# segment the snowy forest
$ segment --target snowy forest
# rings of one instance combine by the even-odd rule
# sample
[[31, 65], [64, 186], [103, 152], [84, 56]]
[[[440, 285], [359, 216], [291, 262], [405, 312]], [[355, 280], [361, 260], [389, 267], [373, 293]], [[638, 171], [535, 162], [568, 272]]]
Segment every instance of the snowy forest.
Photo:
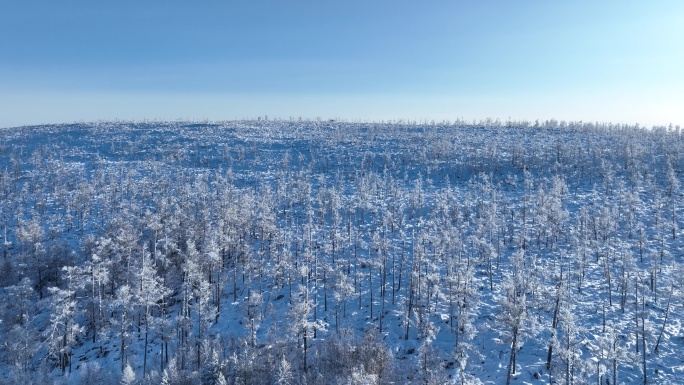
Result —
[[0, 129], [0, 205], [2, 248], [0, 263], [0, 382], [11, 384], [243, 384], [616, 384], [684, 384], [684, 232], [681, 178], [684, 170], [684, 134], [679, 128], [561, 121], [410, 122], [361, 123], [263, 119], [252, 121], [214, 122], [101, 122]]

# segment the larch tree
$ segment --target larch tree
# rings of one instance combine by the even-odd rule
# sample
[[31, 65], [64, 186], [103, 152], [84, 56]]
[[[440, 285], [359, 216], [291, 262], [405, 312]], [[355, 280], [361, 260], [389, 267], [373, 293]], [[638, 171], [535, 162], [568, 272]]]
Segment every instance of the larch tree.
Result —
[[532, 319], [528, 311], [530, 305], [528, 302], [528, 289], [525, 262], [525, 251], [519, 248], [511, 257], [511, 271], [504, 279], [501, 285], [501, 294], [498, 300], [500, 309], [497, 315], [497, 320], [503, 328], [501, 330], [502, 335], [510, 344], [510, 355], [506, 378], [506, 385], [510, 384], [511, 379], [517, 372], [517, 352], [526, 337], [530, 335], [532, 331]]
[[294, 298], [288, 314], [288, 319], [290, 322], [290, 329], [293, 334], [301, 338], [302, 357], [303, 369], [306, 373], [307, 369], [307, 353], [309, 340], [314, 338], [314, 331], [319, 330], [323, 331], [327, 330], [327, 324], [321, 320], [309, 320], [313, 312], [314, 303], [311, 297], [312, 295], [307, 284], [300, 285], [297, 293]]
[[49, 327], [45, 330], [46, 342], [48, 349], [49, 358], [55, 361], [64, 375], [68, 366], [70, 373], [72, 369], [72, 355], [77, 339], [83, 332], [85, 328], [78, 324], [76, 315], [77, 309], [77, 303], [75, 297], [75, 290], [61, 289], [57, 287], [49, 287], [48, 291], [50, 295], [46, 299], [48, 308], [50, 312], [50, 320]]
[[138, 281], [136, 287], [135, 296], [134, 300], [139, 309], [139, 315], [143, 318], [144, 334], [143, 377], [147, 372], [147, 360], [150, 329], [157, 329], [157, 325], [156, 318], [153, 313], [153, 309], [157, 308], [170, 293], [170, 290], [163, 285], [162, 279], [158, 275], [150, 254], [147, 250], [143, 250], [142, 257], [137, 275]]
[[227, 385], [226, 379], [221, 370], [221, 366], [218, 355], [217, 351], [212, 349], [212, 350], [209, 356], [205, 361], [201, 374], [201, 385]]
[[120, 385], [135, 385], [136, 381], [136, 375], [130, 364], [126, 364], [123, 371], [122, 370], [122, 375], [120, 381]]
[[9, 300], [6, 308], [1, 309], [0, 330], [4, 330], [6, 337], [0, 346], [4, 352], [8, 363], [16, 368], [24, 375], [28, 375], [33, 366], [31, 360], [39, 346], [35, 336], [38, 331], [35, 326], [35, 320], [38, 315], [37, 294], [33, 288], [33, 283], [30, 278], [25, 277], [16, 285], [8, 287], [6, 294]]
[[130, 328], [133, 323], [133, 314], [131, 311], [131, 307], [134, 302], [134, 294], [132, 291], [130, 286], [125, 284], [118, 287], [116, 293], [116, 297], [113, 302], [113, 306], [118, 316], [113, 322], [118, 330], [117, 332], [119, 340], [119, 351], [122, 372], [124, 371], [127, 360], [127, 351], [130, 335]]

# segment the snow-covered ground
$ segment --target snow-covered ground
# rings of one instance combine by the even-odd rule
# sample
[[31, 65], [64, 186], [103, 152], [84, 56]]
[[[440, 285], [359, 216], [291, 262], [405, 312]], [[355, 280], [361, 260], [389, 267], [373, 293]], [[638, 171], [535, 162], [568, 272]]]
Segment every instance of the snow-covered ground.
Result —
[[640, 127], [575, 122], [377, 123], [274, 121], [230, 122], [105, 122], [14, 128], [0, 131], [0, 210], [4, 245], [0, 276], [0, 380], [9, 383], [221, 383], [369, 383], [537, 384], [548, 383], [587, 384], [684, 383], [683, 283], [681, 175], [684, 168], [684, 138], [678, 127]]

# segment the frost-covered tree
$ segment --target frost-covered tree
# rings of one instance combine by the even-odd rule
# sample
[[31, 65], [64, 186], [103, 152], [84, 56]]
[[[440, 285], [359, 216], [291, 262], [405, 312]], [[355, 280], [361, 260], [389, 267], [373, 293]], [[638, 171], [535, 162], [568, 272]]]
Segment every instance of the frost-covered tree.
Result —
[[116, 292], [116, 297], [113, 302], [113, 308], [117, 315], [112, 321], [116, 328], [119, 341], [119, 353], [121, 364], [122, 373], [125, 369], [125, 364], [127, 361], [127, 351], [131, 329], [130, 328], [133, 323], [133, 312], [131, 307], [134, 302], [134, 295], [129, 285], [121, 285]]
[[278, 363], [276, 375], [275, 380], [275, 385], [291, 385], [295, 384], [295, 378], [293, 374], [293, 370], [292, 366], [288, 360], [283, 356]]
[[126, 364], [126, 365], [122, 373], [122, 375], [120, 381], [120, 385], [133, 385], [137, 382], [136, 379], [136, 375], [130, 364]]
[[0, 345], [5, 356], [6, 361], [24, 375], [28, 375], [29, 371], [33, 369], [32, 358], [39, 346], [35, 336], [36, 332], [35, 323], [39, 308], [36, 306], [37, 294], [33, 288], [33, 281], [28, 278], [24, 278], [16, 285], [8, 287], [5, 295], [8, 301], [5, 308], [1, 310], [2, 317], [0, 325], [6, 336]]
[[259, 328], [259, 325], [263, 317], [262, 306], [263, 308], [263, 296], [260, 290], [249, 290], [249, 296], [245, 304], [246, 320], [246, 324], [249, 325], [249, 339], [252, 346], [256, 346], [256, 335]]
[[57, 287], [48, 288], [49, 296], [45, 299], [47, 308], [50, 312], [50, 318], [49, 327], [45, 330], [46, 344], [48, 347], [48, 358], [56, 364], [64, 374], [68, 366], [70, 373], [72, 369], [72, 357], [74, 348], [77, 342], [78, 337], [83, 333], [85, 328], [80, 325], [76, 316], [77, 308], [77, 303], [74, 290], [65, 289], [61, 289]]
[[446, 280], [446, 295], [449, 301], [450, 317], [450, 326], [455, 335], [454, 356], [459, 366], [462, 380], [467, 367], [469, 355], [473, 353], [473, 340], [477, 334], [476, 325], [476, 317], [478, 313], [480, 296], [477, 287], [473, 265], [459, 258], [458, 253], [447, 260], [448, 267]]
[[515, 252], [511, 258], [511, 271], [504, 279], [501, 286], [501, 294], [498, 300], [500, 309], [497, 315], [497, 321], [502, 327], [500, 331], [504, 340], [510, 343], [510, 355], [506, 379], [506, 383], [509, 385], [513, 375], [517, 374], [517, 351], [521, 347], [524, 340], [527, 337], [533, 332], [533, 325], [531, 316], [529, 312], [530, 304], [528, 298], [529, 294], [528, 278], [525, 263], [525, 253], [521, 248]]
[[[184, 272], [184, 285], [185, 317], [182, 321], [186, 323], [185, 327], [188, 327], [192, 317], [191, 310], [194, 310], [195, 326], [196, 333], [195, 338], [196, 353], [197, 361], [196, 363], [198, 370], [201, 365], [201, 343], [207, 336], [208, 330], [215, 319], [215, 307], [211, 305], [212, 291], [212, 287], [201, 269], [201, 256], [193, 242], [188, 242], [188, 258], [183, 266]], [[189, 333], [189, 329], [184, 332]]]
[[335, 328], [336, 332], [339, 332], [340, 322], [340, 316], [346, 317], [346, 311], [347, 301], [354, 296], [354, 288], [353, 281], [346, 272], [345, 268], [339, 268], [335, 269], [331, 278], [332, 284], [334, 303], [334, 308]]
[[102, 257], [98, 252], [106, 248], [107, 241], [103, 240], [98, 246], [96, 252], [93, 253], [88, 261], [77, 270], [78, 279], [81, 280], [81, 285], [87, 293], [87, 309], [88, 327], [92, 336], [92, 341], [94, 344], [106, 323], [105, 316], [105, 311], [108, 302], [111, 296], [106, 292], [111, 279], [111, 260]]
[[219, 362], [218, 353], [214, 350], [212, 350], [211, 354], [205, 361], [204, 365], [202, 369], [201, 378], [201, 385], [227, 385], [227, 382], [221, 370], [221, 366]]
[[676, 238], [679, 228], [678, 219], [678, 204], [681, 200], [680, 183], [670, 159], [667, 160], [667, 191], [671, 232], [671, 236], [673, 240]]
[[290, 332], [298, 338], [301, 343], [302, 355], [303, 370], [307, 371], [307, 357], [308, 343], [314, 336], [315, 330], [325, 331], [327, 328], [327, 324], [321, 320], [311, 320], [314, 305], [308, 285], [300, 285], [291, 305], [289, 310], [288, 317], [290, 328]]
[[24, 220], [20, 217], [21, 220], [16, 234], [17, 238], [22, 244], [22, 258], [18, 267], [22, 270], [29, 274], [35, 270], [37, 287], [40, 298], [43, 299], [43, 288], [44, 290], [48, 264], [46, 260], [44, 240], [45, 234], [41, 219], [37, 212], [33, 212], [30, 220]]
[[143, 250], [142, 257], [137, 275], [135, 296], [134, 301], [138, 308], [138, 320], [142, 317], [144, 330], [143, 377], [147, 372], [147, 358], [150, 330], [156, 330], [158, 327], [156, 318], [153, 313], [171, 292], [165, 287], [154, 266], [151, 256], [147, 250]]

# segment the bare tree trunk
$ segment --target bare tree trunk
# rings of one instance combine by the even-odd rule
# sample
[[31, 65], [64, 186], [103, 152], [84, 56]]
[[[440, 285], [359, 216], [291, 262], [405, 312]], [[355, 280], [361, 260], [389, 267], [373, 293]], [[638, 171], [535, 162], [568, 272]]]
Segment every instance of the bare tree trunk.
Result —
[[410, 283], [408, 289], [409, 290], [408, 297], [408, 304], [405, 319], [405, 332], [404, 339], [408, 341], [409, 335], [410, 317], [413, 305], [413, 288], [412, 290], [413, 283], [413, 279], [411, 276], [410, 281]]
[[509, 363], [506, 380], [506, 385], [510, 385], [511, 379], [513, 374], [515, 374], [516, 366], [516, 359], [517, 343], [518, 331], [516, 326], [513, 331], [513, 340], [511, 346], [510, 358]]
[[369, 264], [369, 282], [370, 302], [370, 316], [372, 322], [373, 316], [373, 297], [372, 278], [372, 266], [370, 261]]
[[641, 324], [642, 344], [642, 360], [643, 380], [643, 384], [646, 385], [647, 383], [647, 376], [646, 355], [646, 348], [645, 329], [646, 311], [645, 306], [645, 302], [643, 296], [643, 290], [642, 292], [642, 320]]
[[552, 340], [549, 344], [548, 352], [547, 356], [546, 369], [550, 370], [551, 366], [553, 347], [553, 338], [555, 337], [558, 320], [559, 307], [560, 303], [560, 283], [557, 289], [557, 296], [554, 311], [552, 323], [551, 336]]
[[148, 341], [148, 335], [149, 329], [148, 324], [146, 318], [145, 325], [145, 334], [144, 353], [144, 357], [143, 372], [143, 376], [145, 376], [146, 372], [147, 357]]
[[308, 371], [307, 370], [307, 333], [306, 328], [304, 328], [303, 337], [303, 345], [304, 343], [303, 350], [303, 356], [304, 372]]
[[670, 309], [670, 305], [673, 291], [673, 286], [672, 288], [671, 286], [669, 295], [665, 312], [663, 323], [657, 339], [656, 342], [654, 349], [655, 352], [658, 352], [659, 344], [663, 335], [664, 329], [668, 320], [669, 313]]

